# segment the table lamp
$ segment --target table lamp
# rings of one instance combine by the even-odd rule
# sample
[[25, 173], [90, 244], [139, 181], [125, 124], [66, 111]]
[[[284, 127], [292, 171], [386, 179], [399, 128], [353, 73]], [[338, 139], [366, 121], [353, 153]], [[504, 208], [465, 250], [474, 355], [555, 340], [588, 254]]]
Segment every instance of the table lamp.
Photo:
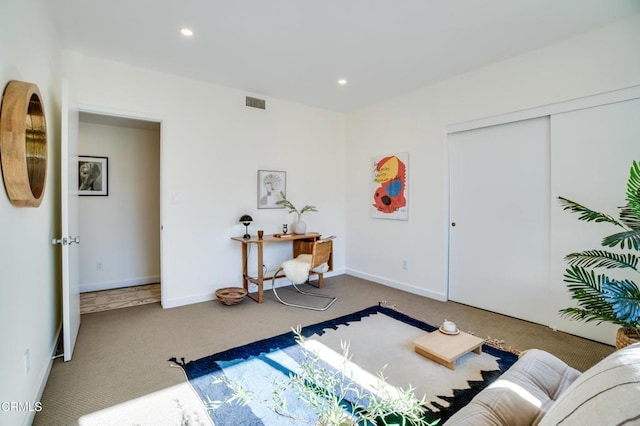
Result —
[[245, 239], [247, 239], [251, 237], [248, 232], [248, 227], [253, 220], [251, 216], [245, 214], [240, 217], [239, 222], [243, 223], [245, 227], [245, 233], [243, 237]]

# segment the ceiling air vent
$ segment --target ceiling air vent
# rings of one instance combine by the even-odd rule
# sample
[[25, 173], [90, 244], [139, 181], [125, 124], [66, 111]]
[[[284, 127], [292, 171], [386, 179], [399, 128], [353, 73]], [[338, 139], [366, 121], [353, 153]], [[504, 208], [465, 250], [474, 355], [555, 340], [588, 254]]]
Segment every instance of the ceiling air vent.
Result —
[[246, 106], [265, 110], [266, 108], [266, 101], [261, 99], [251, 97], [247, 96], [246, 99]]

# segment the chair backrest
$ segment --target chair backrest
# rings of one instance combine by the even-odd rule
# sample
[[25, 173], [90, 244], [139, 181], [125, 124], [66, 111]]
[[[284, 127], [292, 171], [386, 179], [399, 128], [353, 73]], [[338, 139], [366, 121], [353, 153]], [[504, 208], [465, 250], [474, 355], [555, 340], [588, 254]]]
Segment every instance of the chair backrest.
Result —
[[312, 248], [311, 252], [312, 256], [312, 262], [311, 269], [315, 268], [325, 263], [329, 262], [330, 257], [332, 252], [332, 240], [320, 240], [311, 244]]

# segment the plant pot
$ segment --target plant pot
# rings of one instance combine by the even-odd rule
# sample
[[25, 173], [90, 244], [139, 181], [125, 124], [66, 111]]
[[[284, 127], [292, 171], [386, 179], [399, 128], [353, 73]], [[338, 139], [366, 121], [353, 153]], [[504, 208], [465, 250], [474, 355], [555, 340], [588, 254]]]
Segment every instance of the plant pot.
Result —
[[292, 224], [292, 229], [293, 233], [298, 234], [305, 234], [306, 232], [306, 223], [301, 220], [301, 215], [299, 214], [296, 221]]
[[616, 336], [616, 349], [620, 349], [627, 346], [635, 343], [640, 342], [640, 330], [633, 328], [629, 328], [623, 327], [618, 329]]

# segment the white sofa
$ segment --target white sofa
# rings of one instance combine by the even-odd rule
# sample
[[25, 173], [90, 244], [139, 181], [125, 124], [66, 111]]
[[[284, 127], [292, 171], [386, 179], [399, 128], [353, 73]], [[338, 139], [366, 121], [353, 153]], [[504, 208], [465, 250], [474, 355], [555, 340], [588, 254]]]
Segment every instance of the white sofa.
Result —
[[466, 406], [445, 422], [445, 426], [460, 425], [471, 426], [506, 425], [510, 426], [527, 425], [549, 426], [554, 425], [627, 425], [640, 424], [640, 343], [616, 351], [582, 374], [547, 352], [535, 349], [526, 351], [514, 365], [497, 380], [481, 392]]

